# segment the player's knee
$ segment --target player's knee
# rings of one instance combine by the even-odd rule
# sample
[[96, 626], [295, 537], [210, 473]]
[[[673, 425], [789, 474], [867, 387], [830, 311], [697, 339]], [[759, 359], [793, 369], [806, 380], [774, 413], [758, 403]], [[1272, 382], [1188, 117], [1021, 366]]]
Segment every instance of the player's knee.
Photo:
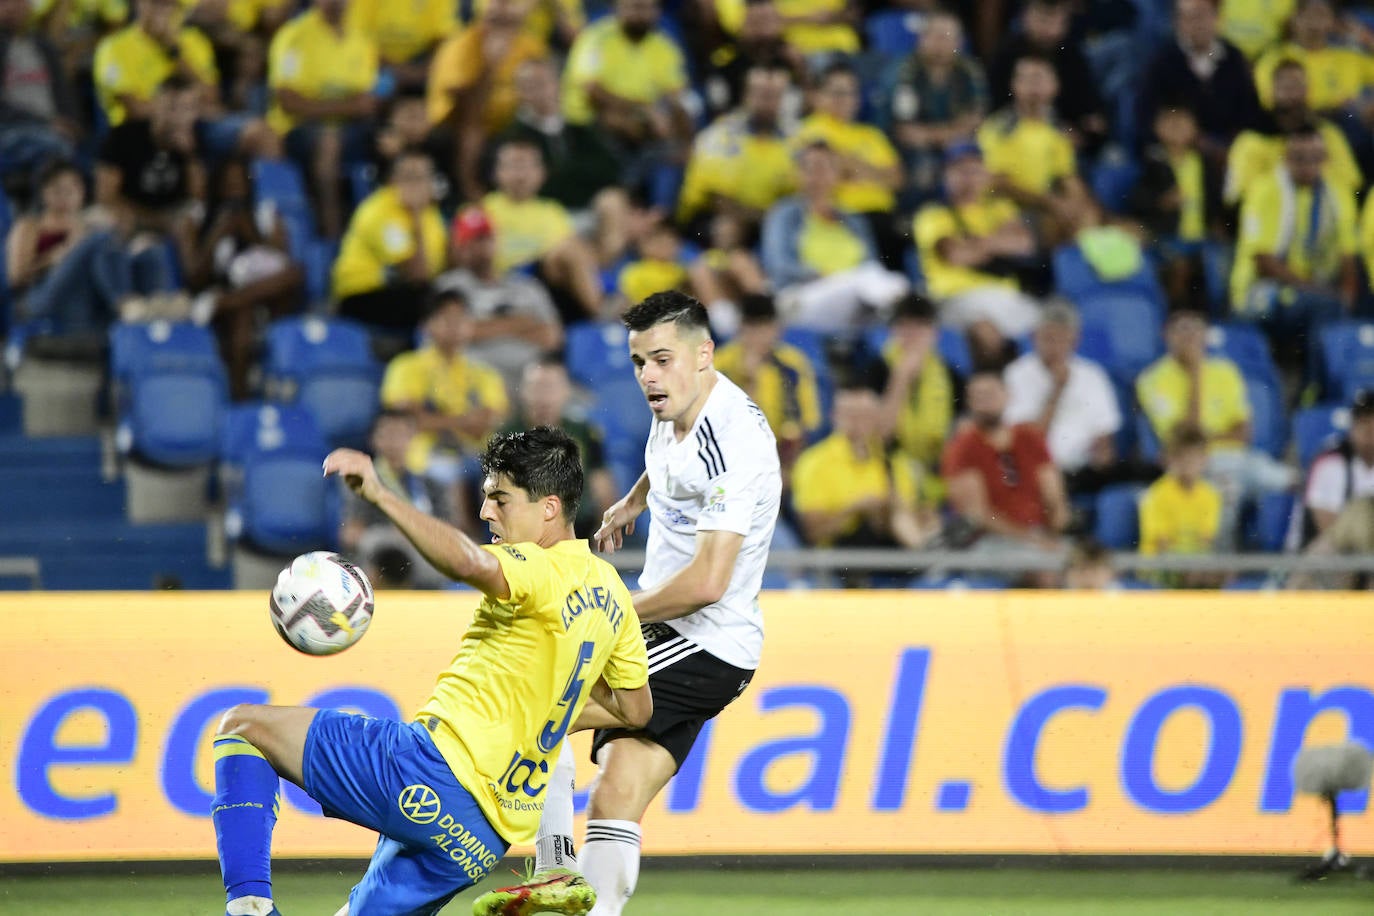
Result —
[[609, 774], [602, 772], [596, 777], [589, 794], [589, 816], [594, 819], [640, 820], [648, 801], [643, 798], [644, 790], [632, 774]]
[[223, 714], [215, 735], [238, 735], [252, 742], [252, 731], [258, 720], [257, 712], [261, 707], [255, 704], [237, 704]]

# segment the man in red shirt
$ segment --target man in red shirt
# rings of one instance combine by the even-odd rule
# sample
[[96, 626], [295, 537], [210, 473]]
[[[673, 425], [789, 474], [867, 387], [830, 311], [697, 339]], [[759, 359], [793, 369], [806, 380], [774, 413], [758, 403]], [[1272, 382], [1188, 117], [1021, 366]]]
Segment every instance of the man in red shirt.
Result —
[[[1033, 424], [1006, 425], [1002, 420], [1008, 396], [1000, 374], [981, 370], [970, 377], [966, 390], [968, 417], [945, 447], [941, 466], [950, 504], [957, 514], [981, 533], [974, 547], [979, 552], [1017, 552], [1029, 547], [1052, 549], [1060, 546], [1059, 535], [1069, 523], [1070, 515], [1062, 476], [1052, 460], [1043, 434]], [[1053, 588], [1056, 577], [1052, 572], [1029, 575], [1028, 584]]]

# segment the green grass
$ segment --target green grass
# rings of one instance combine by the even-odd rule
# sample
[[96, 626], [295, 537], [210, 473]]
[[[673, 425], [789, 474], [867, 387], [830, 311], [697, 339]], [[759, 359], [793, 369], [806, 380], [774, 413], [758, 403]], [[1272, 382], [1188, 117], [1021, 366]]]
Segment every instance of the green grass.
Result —
[[[1374, 912], [1374, 884], [1346, 878], [1311, 886], [1297, 885], [1284, 873], [1219, 871], [1006, 869], [816, 870], [808, 871], [656, 870], [650, 866], [628, 911], [631, 916], [856, 916], [863, 914], [1116, 914], [1320, 914], [1326, 916]], [[8, 877], [0, 881], [0, 913], [51, 916], [206, 916], [223, 910], [216, 876], [108, 876]], [[275, 885], [279, 905], [288, 916], [330, 916], [342, 902], [357, 873], [291, 873], [279, 875]], [[445, 910], [446, 916], [464, 916], [477, 890], [469, 890]], [[506, 883], [509, 876], [498, 875], [489, 882]]]

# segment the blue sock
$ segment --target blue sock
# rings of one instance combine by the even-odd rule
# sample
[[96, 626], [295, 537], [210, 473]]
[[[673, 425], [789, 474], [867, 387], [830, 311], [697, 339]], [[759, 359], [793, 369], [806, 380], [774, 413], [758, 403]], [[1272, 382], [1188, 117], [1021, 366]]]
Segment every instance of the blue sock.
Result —
[[238, 735], [221, 735], [214, 738], [216, 791], [212, 810], [223, 880], [228, 901], [247, 895], [271, 898], [271, 841], [279, 804], [279, 776], [260, 751]]

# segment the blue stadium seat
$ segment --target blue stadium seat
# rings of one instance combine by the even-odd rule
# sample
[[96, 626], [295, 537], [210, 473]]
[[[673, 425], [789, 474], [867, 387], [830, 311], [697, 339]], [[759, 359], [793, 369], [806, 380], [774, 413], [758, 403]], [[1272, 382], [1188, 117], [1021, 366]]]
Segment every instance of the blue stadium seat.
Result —
[[282, 400], [293, 400], [311, 411], [322, 433], [331, 445], [365, 448], [369, 429], [377, 412], [381, 369], [373, 355], [369, 336], [364, 326], [345, 319], [328, 319], [312, 317], [282, 319], [268, 328], [265, 367], [269, 385]]
[[1112, 352], [1112, 362], [1106, 366], [1115, 376], [1124, 380], [1133, 379], [1163, 352], [1162, 331], [1154, 306], [1146, 295], [1132, 288], [1099, 287], [1095, 290], [1080, 294], [1075, 300], [1080, 312], [1084, 328], [1096, 328], [1106, 335]]
[[1328, 397], [1349, 402], [1361, 388], [1374, 388], [1374, 323], [1349, 321], [1341, 321], [1320, 328], [1320, 346], [1324, 371], [1324, 387]]
[[1141, 168], [1137, 161], [1122, 151], [1117, 150], [1103, 155], [1090, 171], [1090, 183], [1094, 194], [1106, 209], [1114, 213], [1122, 213], [1126, 211], [1130, 195], [1141, 175]]
[[328, 448], [310, 413], [292, 405], [252, 404], [233, 408], [228, 419], [222, 450], [222, 472], [229, 509], [225, 520], [229, 537], [265, 553], [288, 555], [335, 545], [339, 516], [338, 482], [321, 477], [320, 464]]
[[264, 201], [272, 201], [280, 213], [311, 213], [311, 208], [304, 180], [296, 165], [288, 159], [267, 160], [258, 159], [253, 161], [251, 171], [255, 200], [255, 205]]
[[361, 162], [352, 164], [349, 170], [350, 191], [353, 203], [355, 207], [378, 188], [378, 175], [377, 166], [370, 162]]
[[[954, 373], [966, 378], [973, 371], [973, 357], [965, 334], [959, 329], [941, 325], [937, 331], [936, 349], [941, 358]], [[863, 349], [865, 356], [872, 357], [880, 356], [887, 342], [889, 331], [885, 324], [869, 328], [864, 334]]]
[[618, 480], [626, 486], [632, 485], [644, 469], [643, 449], [652, 420], [652, 413], [637, 382], [628, 375], [617, 378], [605, 378], [595, 386], [591, 420], [603, 430], [607, 461], [615, 469]]
[[921, 20], [919, 14], [904, 10], [883, 10], [871, 14], [865, 19], [864, 30], [868, 51], [890, 58], [904, 57], [914, 51], [919, 41]]
[[797, 327], [783, 328], [781, 335], [781, 341], [797, 348], [805, 354], [814, 372], [817, 385], [822, 420], [818, 435], [828, 432], [834, 393], [834, 379], [830, 369], [830, 362], [826, 350], [825, 336], [809, 329]]
[[570, 376], [578, 383], [591, 388], [598, 387], [604, 379], [634, 379], [634, 368], [629, 356], [627, 342], [628, 331], [621, 323], [608, 322], [582, 322], [568, 325], [565, 336], [565, 355]]
[[1144, 488], [1134, 483], [1108, 486], [1102, 490], [1097, 499], [1094, 535], [1098, 541], [1109, 548], [1121, 550], [1134, 550], [1139, 544], [1139, 522], [1138, 503]]
[[1248, 518], [1246, 538], [1249, 548], [1264, 552], [1279, 552], [1283, 550], [1295, 499], [1294, 494], [1289, 492], [1267, 493], [1260, 496]]
[[1161, 444], [1148, 417], [1143, 410], [1138, 410], [1136, 414], [1136, 439], [1140, 455], [1144, 460], [1156, 463], [1162, 463], [1161, 455], [1162, 451]]
[[1212, 325], [1207, 331], [1207, 342], [1209, 354], [1215, 356], [1223, 356], [1233, 361], [1247, 379], [1254, 377], [1262, 379], [1277, 387], [1279, 383], [1279, 374], [1271, 353], [1267, 339], [1261, 330], [1253, 324], [1242, 322], [1225, 322]]
[[170, 467], [190, 467], [211, 462], [218, 451], [228, 399], [227, 378], [211, 331], [191, 323], [153, 322], [148, 324], [117, 324], [111, 328], [111, 362], [118, 426], [116, 440], [121, 452], [155, 464]]
[[1053, 252], [1052, 263], [1055, 291], [1081, 306], [1082, 298], [1109, 291], [1131, 293], [1149, 303], [1154, 313], [1157, 325], [1162, 326], [1167, 310], [1167, 303], [1162, 289], [1148, 262], [1143, 264], [1137, 273], [1122, 280], [1108, 282], [1100, 278], [1088, 262], [1077, 244], [1071, 243], [1059, 247]]
[[1299, 410], [1294, 417], [1292, 433], [1295, 442], [1300, 469], [1306, 470], [1319, 453], [1332, 445], [1350, 427], [1351, 417], [1349, 408], [1342, 405], [1327, 405]]
[[314, 238], [305, 243], [302, 264], [304, 272], [304, 287], [307, 307], [330, 301], [332, 288], [332, 269], [339, 252], [340, 244], [337, 240]]
[[1252, 417], [1252, 441], [1254, 446], [1277, 458], [1281, 457], [1287, 443], [1288, 425], [1282, 401], [1282, 392], [1276, 380], [1247, 375], [1244, 379]]

